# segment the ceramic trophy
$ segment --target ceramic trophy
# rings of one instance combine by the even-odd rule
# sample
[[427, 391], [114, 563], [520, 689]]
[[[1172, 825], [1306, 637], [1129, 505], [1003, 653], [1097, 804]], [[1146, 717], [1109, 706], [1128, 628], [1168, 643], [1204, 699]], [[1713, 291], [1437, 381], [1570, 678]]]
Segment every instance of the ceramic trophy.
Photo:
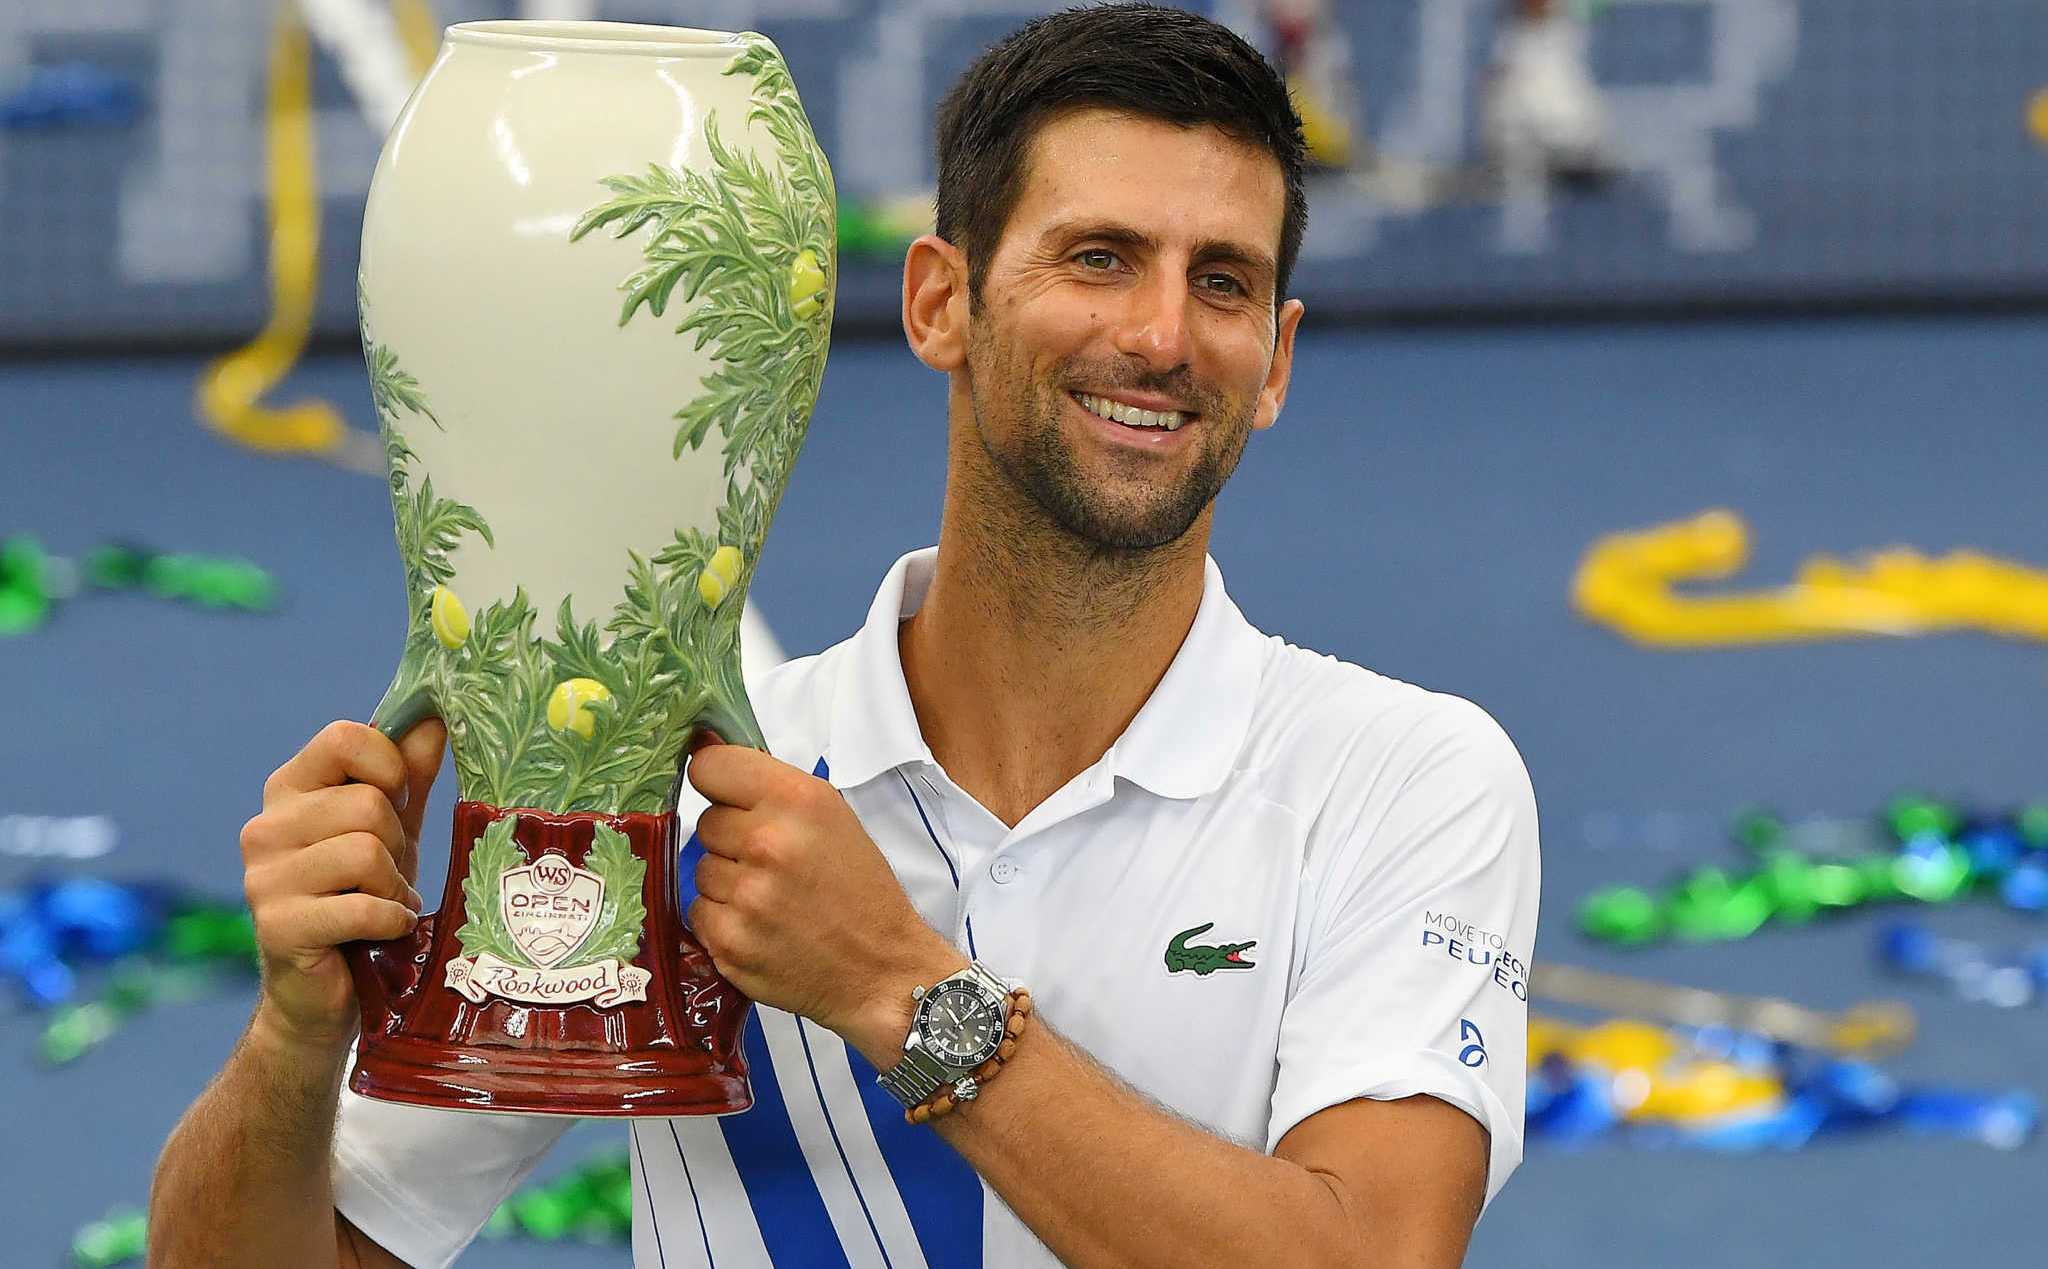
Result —
[[740, 677], [739, 616], [765, 535], [804, 435], [826, 358], [833, 299], [835, 200], [831, 178], [778, 50], [762, 36], [604, 23], [504, 21], [455, 25], [385, 143], [367, 203], [358, 283], [363, 345], [385, 449], [408, 610], [403, 656], [372, 722], [394, 739], [429, 715], [447, 721], [457, 786], [449, 870], [439, 905], [408, 938], [347, 947], [364, 1023], [351, 1088], [370, 1097], [439, 1107], [585, 1115], [720, 1114], [746, 1109], [751, 1097], [739, 1041], [747, 1002], [719, 975], [682, 921], [677, 878], [679, 774], [687, 747], [703, 732], [763, 748]]

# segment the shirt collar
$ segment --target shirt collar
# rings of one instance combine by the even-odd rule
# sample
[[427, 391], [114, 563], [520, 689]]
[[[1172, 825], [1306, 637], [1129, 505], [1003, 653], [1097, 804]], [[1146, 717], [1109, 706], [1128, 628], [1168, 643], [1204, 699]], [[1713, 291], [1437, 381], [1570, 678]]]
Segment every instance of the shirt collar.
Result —
[[936, 570], [936, 547], [912, 552], [898, 559], [883, 579], [862, 626], [846, 644], [847, 662], [839, 673], [833, 704], [828, 765], [831, 784], [842, 789], [851, 789], [906, 763], [934, 762], [919, 730], [900, 660], [899, 625], [920, 607]]
[[[1161, 681], [1106, 757], [1110, 771], [1166, 798], [1196, 798], [1215, 791], [1229, 774], [1247, 735], [1258, 685], [1265, 637], [1247, 622], [1226, 591], [1215, 560], [1206, 558], [1203, 594], [1191, 628]], [[926, 548], [900, 557], [884, 577], [861, 629], [849, 640], [834, 697], [828, 765], [833, 785], [851, 789], [903, 764], [935, 762], [918, 728], [900, 660], [899, 624], [921, 606], [936, 570], [937, 548]]]
[[1160, 683], [1109, 752], [1112, 771], [1158, 795], [1170, 798], [1197, 798], [1216, 791], [1230, 774], [1248, 734], [1262, 668], [1266, 637], [1249, 624], [1227, 593], [1214, 558], [1206, 558], [1203, 595], [1190, 630]]

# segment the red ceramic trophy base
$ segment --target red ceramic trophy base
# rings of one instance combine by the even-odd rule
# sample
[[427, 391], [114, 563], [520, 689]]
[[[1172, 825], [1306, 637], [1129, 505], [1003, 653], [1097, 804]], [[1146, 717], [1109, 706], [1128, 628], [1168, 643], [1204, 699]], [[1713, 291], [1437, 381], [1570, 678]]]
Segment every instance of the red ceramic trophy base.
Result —
[[466, 800], [456, 804], [448, 878], [439, 911], [423, 917], [411, 936], [382, 943], [356, 943], [345, 949], [362, 1007], [362, 1038], [350, 1088], [369, 1097], [436, 1108], [586, 1116], [720, 1115], [746, 1110], [752, 1102], [740, 1041], [749, 1001], [721, 977], [680, 918], [676, 881], [677, 815], [553, 813], [519, 809], [514, 839], [531, 861], [552, 850], [583, 868], [599, 822], [625, 833], [645, 869], [642, 900], [647, 916], [638, 955], [629, 963], [646, 973], [645, 998], [602, 1007], [590, 1000], [552, 1006], [488, 995], [480, 1004], [448, 983], [448, 964], [465, 954], [456, 934], [467, 920], [463, 890], [471, 849], [489, 825], [514, 810]]

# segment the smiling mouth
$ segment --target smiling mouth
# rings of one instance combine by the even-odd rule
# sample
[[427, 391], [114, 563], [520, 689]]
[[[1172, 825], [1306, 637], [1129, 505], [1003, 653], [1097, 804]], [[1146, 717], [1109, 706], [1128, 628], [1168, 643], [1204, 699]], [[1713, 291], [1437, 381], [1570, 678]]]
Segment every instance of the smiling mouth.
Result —
[[1200, 416], [1194, 413], [1179, 411], [1151, 411], [1128, 405], [1103, 397], [1077, 392], [1069, 392], [1070, 397], [1087, 410], [1102, 418], [1136, 429], [1175, 431]]

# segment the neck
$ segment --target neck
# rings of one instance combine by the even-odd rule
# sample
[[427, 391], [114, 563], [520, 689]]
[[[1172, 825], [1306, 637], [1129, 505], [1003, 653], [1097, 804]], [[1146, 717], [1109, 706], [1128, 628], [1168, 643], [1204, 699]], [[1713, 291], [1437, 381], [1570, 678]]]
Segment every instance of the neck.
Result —
[[1109, 550], [1071, 536], [985, 464], [951, 463], [936, 572], [924, 602], [899, 636], [906, 683], [924, 740], [952, 781], [1012, 827], [1059, 788], [1100, 759], [1140, 710], [1177, 654], [1200, 604], [1212, 507], [1177, 541], [1146, 551]]

